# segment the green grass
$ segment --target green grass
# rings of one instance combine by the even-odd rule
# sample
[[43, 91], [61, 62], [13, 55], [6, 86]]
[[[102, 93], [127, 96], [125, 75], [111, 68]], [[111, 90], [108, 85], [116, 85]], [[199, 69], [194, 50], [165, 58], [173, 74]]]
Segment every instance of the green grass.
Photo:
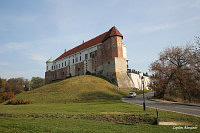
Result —
[[[137, 95], [142, 94], [143, 94], [143, 90], [137, 90], [139, 91], [135, 91]], [[153, 92], [153, 90], [144, 90], [144, 93]]]
[[174, 127], [172, 126], [168, 126], [142, 125], [130, 125], [118, 124], [107, 122], [98, 121], [90, 120], [70, 119], [52, 118], [36, 118], [38, 119], [32, 118], [25, 118], [27, 119], [21, 118], [10, 118], [4, 119], [0, 118], [1, 123], [0, 124], [0, 132], [16, 132], [20, 133], [25, 132], [34, 132], [32, 133], [39, 132], [59, 132], [88, 133], [131, 133], [135, 132], [140, 133], [161, 133], [159, 132], [166, 133], [175, 133], [190, 132], [197, 133], [200, 131], [198, 130], [177, 130], [171, 129]]
[[[152, 120], [154, 120], [156, 113], [154, 109], [147, 108], [147, 112], [144, 112], [142, 106], [134, 105], [126, 103], [122, 103], [119, 99], [127, 94], [129, 92], [117, 89], [114, 86], [105, 80], [92, 76], [79, 76], [44, 86], [35, 90], [17, 95], [15, 99], [33, 100], [33, 104], [25, 105], [8, 105], [0, 104], [0, 132], [71, 132], [115, 132], [119, 133], [138, 132], [187, 132], [200, 132], [199, 128], [196, 130], [174, 130], [172, 126], [164, 126], [152, 125]], [[166, 121], [181, 122], [195, 126], [196, 125], [200, 126], [200, 118], [166, 111], [159, 111], [159, 119], [162, 121]]]
[[107, 99], [108, 100], [114, 100], [119, 99], [124, 96], [127, 95], [128, 91], [124, 90], [120, 90], [118, 89], [112, 84], [105, 80], [98, 77], [93, 76], [89, 75], [82, 75], [84, 76], [80, 76], [74, 77], [64, 80], [50, 84], [44, 86], [31, 91], [20, 93], [22, 94], [16, 95], [14, 99], [19, 99], [30, 100], [34, 103], [57, 103], [76, 102], [88, 102]]
[[[147, 112], [144, 112], [142, 106], [135, 105], [124, 103], [119, 102], [117, 101], [118, 102], [113, 102], [107, 103], [101, 102], [81, 103], [76, 103], [56, 104], [42, 104], [22, 105], [0, 105], [1, 111], [0, 109], [0, 114], [17, 116], [20, 117], [27, 117], [37, 115], [35, 116], [43, 117], [43, 115], [50, 114], [56, 117], [58, 116], [61, 117], [65, 115], [86, 115], [90, 114], [101, 115], [130, 115], [146, 115], [146, 113], [153, 117], [157, 116], [156, 115], [155, 109], [147, 108]], [[172, 112], [164, 111], [159, 110], [159, 117], [161, 121], [173, 121], [188, 122], [193, 125], [200, 125], [200, 118], [192, 116], [180, 114]]]

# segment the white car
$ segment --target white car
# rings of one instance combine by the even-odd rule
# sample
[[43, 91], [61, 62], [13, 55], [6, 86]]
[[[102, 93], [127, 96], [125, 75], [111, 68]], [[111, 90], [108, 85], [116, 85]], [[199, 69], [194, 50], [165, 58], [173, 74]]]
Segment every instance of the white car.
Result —
[[131, 98], [136, 97], [136, 93], [135, 92], [131, 92], [128, 94], [128, 98]]

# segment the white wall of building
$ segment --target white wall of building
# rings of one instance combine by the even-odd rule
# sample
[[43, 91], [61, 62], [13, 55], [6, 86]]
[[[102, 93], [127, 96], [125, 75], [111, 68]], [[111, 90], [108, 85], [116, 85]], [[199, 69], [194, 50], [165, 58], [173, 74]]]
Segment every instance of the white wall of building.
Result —
[[127, 61], [127, 52], [126, 45], [122, 44], [123, 56]]
[[[47, 63], [46, 66], [48, 66], [48, 70], [47, 70], [45, 71], [49, 71], [49, 70], [52, 71], [57, 70], [67, 66], [70, 65], [70, 66], [84, 61], [85, 59], [86, 61], [85, 56], [85, 54], [88, 54], [88, 56], [87, 60], [92, 59], [90, 57], [90, 53], [96, 51], [97, 49], [97, 47], [99, 44], [92, 46], [88, 48], [78, 52], [70, 55], [59, 60], [55, 61], [52, 62], [54, 63]], [[53, 70], [52, 70], [52, 66], [53, 66]], [[81, 61], [80, 59], [81, 56]], [[74, 64], [73, 62], [74, 59]], [[66, 61], [66, 66], [65, 64]], [[77, 57], [77, 61], [76, 59]], [[63, 62], [63, 66], [62, 64]]]
[[52, 69], [53, 63], [47, 62], [46, 65], [46, 71], [51, 71]]
[[[130, 77], [134, 84], [135, 88], [137, 88], [141, 90], [142, 88], [141, 84], [142, 85], [141, 79], [139, 74], [132, 73], [128, 73], [129, 77]], [[150, 83], [150, 78], [146, 76], [142, 76], [144, 77], [144, 88], [148, 90], [149, 90], [148, 84], [149, 86]]]

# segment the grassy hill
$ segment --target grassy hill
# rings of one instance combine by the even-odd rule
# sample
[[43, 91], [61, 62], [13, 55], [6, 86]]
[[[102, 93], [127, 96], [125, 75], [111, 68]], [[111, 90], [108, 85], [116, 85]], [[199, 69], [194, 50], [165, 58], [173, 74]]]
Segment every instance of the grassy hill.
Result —
[[50, 84], [48, 84], [39, 88], [26, 92], [24, 92], [20, 94], [15, 96], [14, 99], [19, 99], [30, 100], [34, 103], [56, 103], [77, 102], [86, 102], [100, 100], [114, 100], [119, 99], [128, 93], [128, 91], [124, 90], [120, 90], [114, 86], [114, 85], [103, 79], [95, 76], [87, 75], [84, 75], [80, 76], [74, 77], [57, 82]]
[[[117, 132], [116, 133], [148, 132], [152, 133], [159, 132], [181, 132], [184, 130], [172, 130], [173, 126], [160, 126], [152, 125], [155, 121], [156, 114], [155, 109], [147, 108], [144, 112], [142, 106], [134, 105], [126, 103], [122, 103], [119, 99], [129, 92], [125, 90], [120, 90], [105, 80], [94, 76], [85, 75], [71, 78], [54, 83], [26, 92], [21, 93], [13, 98], [16, 99], [32, 100], [34, 104], [18, 105], [10, 105], [0, 104], [0, 132], [40, 132], [80, 132], [87, 133], [89, 132], [100, 133], [104, 132], [109, 133]], [[190, 125], [200, 125], [200, 118], [176, 113], [159, 110], [159, 121], [180, 122]], [[200, 127], [199, 129], [190, 131], [199, 133]]]

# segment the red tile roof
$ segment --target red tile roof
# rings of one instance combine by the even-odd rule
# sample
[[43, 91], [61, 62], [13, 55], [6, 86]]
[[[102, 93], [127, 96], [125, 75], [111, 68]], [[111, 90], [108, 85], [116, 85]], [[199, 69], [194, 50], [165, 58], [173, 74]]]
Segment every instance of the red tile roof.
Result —
[[67, 52], [64, 53], [55, 60], [59, 60], [70, 55], [80, 51], [87, 48], [100, 43], [105, 41], [106, 40], [110, 37], [115, 36], [119, 36], [123, 37], [121, 33], [117, 30], [115, 26], [113, 27], [109, 30], [109, 31], [102, 34], [82, 44], [72, 49], [67, 51]]
[[115, 26], [113, 26], [107, 33], [103, 41], [103, 42], [109, 38], [109, 37], [116, 36], [121, 36], [123, 38], [122, 34], [119, 32]]

